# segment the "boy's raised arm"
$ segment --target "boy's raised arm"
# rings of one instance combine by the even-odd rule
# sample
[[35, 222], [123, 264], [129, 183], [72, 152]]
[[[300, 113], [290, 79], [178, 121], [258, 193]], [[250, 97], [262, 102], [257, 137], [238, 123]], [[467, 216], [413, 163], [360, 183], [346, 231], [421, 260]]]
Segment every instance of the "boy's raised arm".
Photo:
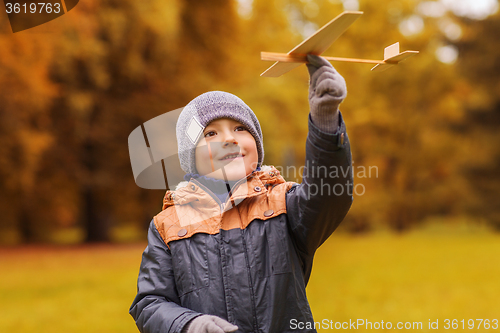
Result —
[[308, 68], [310, 76], [309, 99], [310, 106], [309, 123], [309, 131], [306, 143], [306, 156], [305, 167], [301, 184], [294, 185], [286, 195], [287, 213], [290, 231], [299, 255], [302, 259], [306, 283], [310, 274], [314, 252], [331, 234], [335, 230], [347, 213], [352, 203], [352, 196], [353, 182], [351, 152], [345, 125], [338, 107], [345, 97], [347, 92], [344, 78], [327, 61], [319, 56], [308, 55]]
[[170, 251], [161, 238], [152, 221], [148, 233], [148, 245], [143, 254], [138, 280], [138, 292], [129, 311], [136, 322], [137, 326], [142, 333], [180, 333], [183, 327], [192, 319], [202, 314], [180, 306], [180, 302], [175, 285], [172, 268]]
[[307, 57], [308, 61], [307, 66], [310, 75], [309, 94], [310, 114], [314, 125], [324, 132], [329, 133], [336, 133], [338, 129], [339, 123], [338, 119], [339, 115], [339, 106], [345, 98], [347, 94], [346, 84], [344, 79], [325, 58], [310, 54]]

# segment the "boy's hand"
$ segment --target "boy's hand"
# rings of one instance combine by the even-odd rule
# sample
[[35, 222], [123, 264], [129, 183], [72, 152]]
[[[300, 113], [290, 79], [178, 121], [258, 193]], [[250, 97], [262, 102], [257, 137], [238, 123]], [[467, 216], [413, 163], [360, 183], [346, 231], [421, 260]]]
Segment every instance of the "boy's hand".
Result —
[[323, 131], [332, 133], [336, 132], [338, 125], [338, 106], [344, 99], [347, 93], [346, 84], [344, 79], [327, 60], [319, 56], [308, 54], [306, 59], [310, 62], [306, 64], [310, 75], [309, 98], [311, 117], [314, 124]]
[[239, 328], [223, 319], [216, 316], [208, 315], [203, 315], [195, 318], [187, 324], [182, 331], [188, 333], [222, 333], [235, 332]]

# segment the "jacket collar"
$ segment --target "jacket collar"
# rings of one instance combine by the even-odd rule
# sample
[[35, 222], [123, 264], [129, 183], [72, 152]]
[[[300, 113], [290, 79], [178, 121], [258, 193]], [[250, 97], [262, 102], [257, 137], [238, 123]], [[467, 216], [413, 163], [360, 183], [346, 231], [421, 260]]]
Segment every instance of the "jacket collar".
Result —
[[[163, 206], [162, 210], [174, 205], [183, 205], [190, 204], [194, 206], [213, 205], [215, 204], [220, 205], [220, 201], [212, 191], [192, 178], [190, 181], [183, 181], [178, 184], [175, 191], [168, 190], [165, 195], [163, 202]], [[246, 183], [243, 179], [236, 183], [232, 189], [232, 194], [228, 200], [233, 200], [239, 202], [248, 197], [252, 197], [261, 194], [266, 193], [269, 186], [285, 183], [285, 181], [278, 170], [273, 166], [263, 165], [260, 171], [255, 171], [246, 178]]]

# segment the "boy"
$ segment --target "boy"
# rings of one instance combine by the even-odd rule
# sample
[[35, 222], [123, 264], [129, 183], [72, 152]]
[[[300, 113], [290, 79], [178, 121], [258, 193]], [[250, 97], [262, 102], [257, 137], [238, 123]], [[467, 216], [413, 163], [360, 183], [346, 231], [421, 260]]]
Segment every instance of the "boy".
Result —
[[[252, 110], [236, 96], [221, 92], [210, 92], [197, 97], [184, 108], [177, 122], [177, 137], [181, 166], [186, 173], [186, 182], [181, 183], [175, 191], [167, 191], [162, 212], [155, 217], [148, 232], [148, 246], [144, 252], [138, 280], [138, 293], [129, 311], [141, 332], [189, 333], [258, 332], [268, 333], [301, 331], [316, 332], [305, 292], [305, 288], [310, 276], [315, 251], [330, 235], [344, 218], [352, 203], [352, 172], [350, 148], [345, 126], [338, 108], [346, 95], [345, 81], [324, 58], [308, 54], [308, 68], [310, 76], [309, 100], [310, 104], [309, 133], [306, 143], [306, 167], [301, 184], [285, 181], [273, 166], [262, 166], [264, 154], [260, 125]], [[344, 179], [343, 171], [339, 176], [329, 178], [324, 170], [331, 166], [349, 171]]]

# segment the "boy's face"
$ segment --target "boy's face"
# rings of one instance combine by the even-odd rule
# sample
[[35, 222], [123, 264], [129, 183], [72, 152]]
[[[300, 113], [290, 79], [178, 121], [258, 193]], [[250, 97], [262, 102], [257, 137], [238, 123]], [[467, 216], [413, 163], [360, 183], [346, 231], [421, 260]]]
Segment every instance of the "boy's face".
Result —
[[[195, 151], [196, 167], [200, 175], [205, 175], [212, 178], [232, 180], [237, 180], [245, 177], [251, 173], [258, 165], [258, 154], [255, 140], [249, 131], [240, 122], [226, 118], [222, 118], [213, 121], [204, 129], [202, 138], [198, 144]], [[225, 177], [222, 171], [222, 167], [224, 171]]]

